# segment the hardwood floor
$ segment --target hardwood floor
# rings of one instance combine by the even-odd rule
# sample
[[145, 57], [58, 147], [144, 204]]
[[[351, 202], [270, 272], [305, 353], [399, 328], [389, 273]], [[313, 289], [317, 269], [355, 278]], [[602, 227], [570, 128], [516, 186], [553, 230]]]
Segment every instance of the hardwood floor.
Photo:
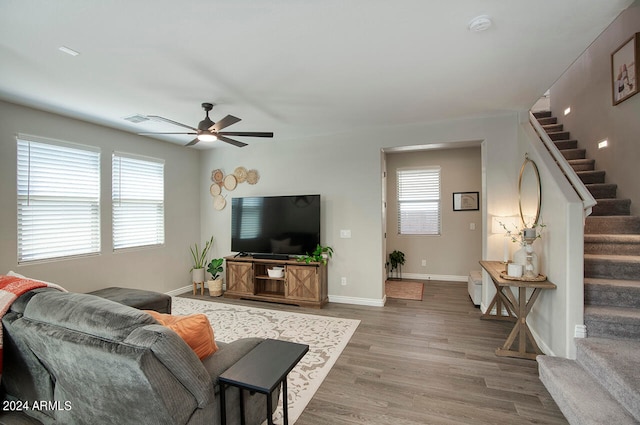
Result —
[[539, 378], [536, 361], [494, 356], [494, 350], [504, 342], [512, 325], [508, 323], [480, 320], [480, 310], [472, 304], [467, 293], [466, 283], [426, 281], [423, 301], [388, 300], [384, 308], [330, 303], [321, 310], [249, 301], [221, 299], [184, 294], [189, 297], [254, 306], [361, 320], [359, 327], [325, 380], [299, 419], [296, 425], [353, 424], [568, 424]]

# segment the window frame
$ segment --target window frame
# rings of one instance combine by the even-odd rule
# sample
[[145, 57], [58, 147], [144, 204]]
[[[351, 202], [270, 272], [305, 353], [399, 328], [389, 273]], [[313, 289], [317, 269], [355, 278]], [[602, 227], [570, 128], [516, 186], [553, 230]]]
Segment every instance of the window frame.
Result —
[[[442, 236], [442, 168], [436, 164], [431, 166], [405, 167], [396, 169], [396, 192], [397, 212], [397, 232], [398, 236]], [[435, 215], [427, 216], [427, 223], [420, 222], [412, 226], [406, 222], [409, 217], [406, 213], [411, 213], [411, 210], [403, 209], [403, 205], [417, 205], [421, 203], [431, 203], [435, 205]], [[410, 184], [407, 180], [409, 173], [416, 175], [420, 173], [427, 174], [426, 179], [436, 179], [436, 186], [435, 190], [421, 194], [408, 188], [404, 192], [402, 187], [403, 183]], [[416, 220], [424, 217], [420, 217], [420, 213], [424, 213], [425, 209], [415, 209], [412, 215]], [[413, 199], [402, 199], [403, 195], [409, 195], [419, 198]], [[436, 228], [429, 224], [429, 218], [435, 222]], [[407, 177], [402, 177], [404, 173]], [[415, 192], [408, 194], [405, 192]]]
[[[17, 264], [21, 265], [47, 261], [56, 261], [101, 254], [101, 150], [97, 147], [26, 134], [16, 134], [16, 229], [17, 241], [16, 248]], [[65, 214], [56, 214], [56, 211], [65, 211]]]
[[[140, 249], [164, 246], [166, 239], [166, 219], [165, 160], [161, 159], [118, 151], [113, 151], [111, 158], [111, 177], [112, 227], [111, 225], [112, 248], [114, 253], [134, 249]], [[129, 228], [135, 227], [139, 229], [140, 219], [130, 215], [124, 215], [123, 211], [119, 211], [117, 207], [122, 207], [123, 203], [135, 209], [131, 209], [134, 215], [143, 219], [146, 217], [150, 222], [155, 221], [156, 225], [153, 229], [138, 233], [138, 238], [117, 239]], [[131, 173], [142, 173], [145, 168], [152, 173], [160, 171], [160, 178], [150, 182], [146, 196], [142, 196], [140, 192], [136, 192], [133, 186], [141, 184], [141, 180], [131, 181]], [[126, 184], [123, 188], [123, 162], [127, 167], [124, 180]], [[161, 212], [152, 213], [154, 205]], [[137, 168], [130, 165], [138, 163]], [[123, 191], [129, 194], [123, 197]], [[147, 174], [148, 177], [153, 177], [153, 174]], [[155, 191], [162, 192], [160, 196]], [[153, 185], [160, 185], [159, 189]]]

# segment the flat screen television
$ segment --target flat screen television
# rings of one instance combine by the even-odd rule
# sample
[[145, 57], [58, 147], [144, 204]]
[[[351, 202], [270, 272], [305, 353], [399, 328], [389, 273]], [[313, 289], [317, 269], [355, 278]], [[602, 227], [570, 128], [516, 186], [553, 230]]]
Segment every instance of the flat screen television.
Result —
[[320, 195], [293, 195], [287, 196], [248, 197], [232, 198], [231, 250], [243, 254], [251, 255], [260, 258], [285, 258], [312, 252], [320, 242]]

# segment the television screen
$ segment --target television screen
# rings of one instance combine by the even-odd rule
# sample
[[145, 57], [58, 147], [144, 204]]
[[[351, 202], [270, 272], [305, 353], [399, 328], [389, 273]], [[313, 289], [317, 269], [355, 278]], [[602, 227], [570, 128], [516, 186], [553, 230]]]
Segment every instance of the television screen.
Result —
[[298, 195], [294, 196], [248, 197], [232, 198], [231, 250], [239, 253], [252, 254], [298, 255], [312, 252], [320, 242], [320, 195]]

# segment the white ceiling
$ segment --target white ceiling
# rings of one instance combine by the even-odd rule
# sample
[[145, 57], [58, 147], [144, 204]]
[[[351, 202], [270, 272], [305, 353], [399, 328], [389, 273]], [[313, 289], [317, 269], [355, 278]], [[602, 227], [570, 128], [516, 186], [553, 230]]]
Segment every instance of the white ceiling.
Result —
[[[133, 132], [183, 130], [179, 127], [149, 121], [143, 124], [131, 124], [123, 118], [136, 114], [157, 115], [194, 126], [204, 117], [201, 102], [217, 103], [210, 116], [215, 122], [230, 113], [243, 119], [228, 131], [275, 131], [275, 140], [237, 138], [250, 143], [270, 143], [312, 135], [327, 135], [368, 127], [395, 126], [527, 110], [632, 0], [205, 0], [0, 0], [0, 95], [2, 99]], [[470, 19], [482, 14], [491, 15], [493, 27], [477, 34], [467, 30]], [[81, 53], [76, 58], [58, 50], [63, 45]], [[179, 136], [163, 139], [183, 144], [193, 137]]]

